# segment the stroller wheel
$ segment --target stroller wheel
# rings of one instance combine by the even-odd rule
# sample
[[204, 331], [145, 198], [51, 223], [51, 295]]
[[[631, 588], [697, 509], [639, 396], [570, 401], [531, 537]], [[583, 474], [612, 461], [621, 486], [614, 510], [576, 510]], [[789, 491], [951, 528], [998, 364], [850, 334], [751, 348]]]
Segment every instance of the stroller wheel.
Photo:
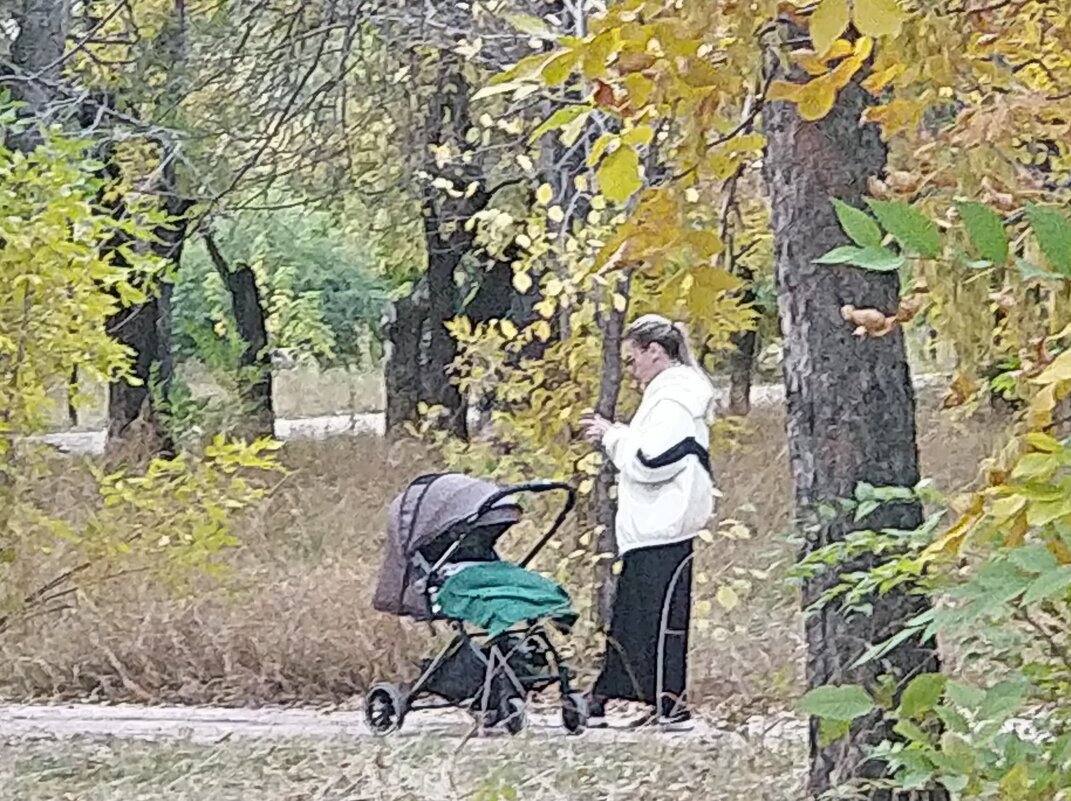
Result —
[[380, 683], [372, 686], [366, 695], [365, 704], [365, 717], [368, 725], [373, 734], [384, 735], [399, 729], [404, 719], [407, 708], [406, 700], [400, 689], [395, 685], [387, 683]]
[[507, 731], [512, 735], [517, 735], [526, 727], [527, 719], [525, 703], [523, 699], [516, 697], [509, 697], [504, 699], [501, 705], [500, 716], [500, 722], [504, 723]]
[[571, 692], [563, 699], [562, 714], [563, 725], [570, 734], [581, 733], [587, 725], [589, 714], [589, 708], [587, 698], [580, 692]]

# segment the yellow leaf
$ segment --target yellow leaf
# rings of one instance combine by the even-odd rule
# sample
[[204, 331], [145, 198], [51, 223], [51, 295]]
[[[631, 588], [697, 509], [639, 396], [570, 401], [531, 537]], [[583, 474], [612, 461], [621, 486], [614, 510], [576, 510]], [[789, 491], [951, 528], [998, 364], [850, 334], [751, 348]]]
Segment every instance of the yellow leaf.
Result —
[[905, 15], [901, 10], [897, 0], [854, 0], [854, 8], [853, 19], [855, 26], [861, 34], [874, 37], [897, 36], [901, 31]]
[[512, 340], [517, 336], [518, 330], [513, 322], [504, 319], [500, 321], [500, 326], [503, 334], [508, 340]]
[[1045, 369], [1042, 373], [1032, 380], [1035, 383], [1044, 386], [1071, 379], [1071, 349], [1063, 352], [1049, 365]]
[[739, 604], [739, 596], [730, 586], [724, 585], [718, 591], [716, 595], [716, 599], [721, 606], [729, 612]]
[[527, 272], [516, 272], [513, 277], [513, 287], [519, 292], [523, 294], [527, 292], [532, 287], [532, 280], [530, 276]]
[[1063, 542], [1059, 540], [1050, 540], [1046, 545], [1061, 565], [1071, 564], [1071, 549]]
[[1026, 498], [1020, 495], [1010, 495], [995, 502], [990, 506], [989, 515], [998, 523], [1005, 521], [1019, 513], [1026, 504]]
[[577, 63], [579, 55], [576, 51], [569, 50], [558, 54], [548, 59], [541, 71], [542, 77], [547, 86], [553, 87], [562, 84], [568, 79]]
[[545, 205], [549, 204], [553, 197], [553, 188], [547, 183], [543, 183], [537, 188], [535, 195], [536, 201], [541, 205]]
[[829, 75], [810, 81], [810, 82], [802, 87], [798, 103], [798, 110], [800, 115], [804, 120], [811, 121], [819, 120], [826, 116], [833, 107], [836, 100], [836, 85]]
[[874, 73], [867, 77], [861, 84], [863, 88], [871, 94], [875, 96], [879, 95], [895, 78], [905, 71], [906, 67], [905, 65], [898, 63], [883, 70]]
[[584, 77], [590, 80], [603, 77], [607, 74], [607, 64], [618, 45], [618, 31], [615, 27], [598, 34], [584, 49], [582, 60], [582, 70]]
[[921, 121], [926, 104], [921, 101], [898, 98], [887, 104], [867, 108], [862, 115], [862, 121], [868, 123], [876, 123], [882, 127], [882, 138], [886, 140], [890, 139], [892, 135], [908, 127], [916, 127]]
[[627, 298], [623, 295], [619, 293], [613, 293], [613, 307], [617, 312], [622, 313], [627, 309]]
[[636, 109], [646, 105], [650, 99], [655, 85], [651, 79], [640, 73], [633, 73], [626, 76], [622, 82], [628, 94], [629, 104]]
[[1049, 384], [1042, 389], [1032, 400], [1028, 411], [1027, 420], [1028, 425], [1037, 429], [1048, 427], [1052, 422], [1052, 414], [1056, 404], [1056, 384]]
[[540, 320], [532, 325], [532, 329], [535, 336], [542, 341], [546, 341], [550, 338], [551, 330], [548, 322], [544, 320]]
[[815, 50], [819, 55], [824, 55], [847, 28], [851, 18], [847, 0], [821, 0], [811, 18], [809, 26], [811, 39]]
[[687, 233], [684, 239], [696, 252], [697, 256], [702, 259], [707, 259], [722, 252], [724, 248], [723, 242], [718, 234], [713, 231], [707, 230], [692, 230]]
[[624, 144], [605, 158], [599, 168], [597, 174], [600, 190], [609, 201], [619, 203], [624, 202], [643, 186], [639, 156], [632, 147]]
[[1019, 547], [1025, 542], [1025, 538], [1029, 528], [1027, 517], [1025, 513], [1020, 513], [1016, 518], [1013, 524], [1004, 537], [1004, 545], [1008, 547]]
[[783, 81], [772, 81], [767, 92], [767, 100], [772, 101], [783, 101], [798, 102], [804, 85]]
[[622, 136], [622, 143], [635, 146], [648, 144], [654, 139], [654, 129], [649, 125], [645, 124], [631, 129]]

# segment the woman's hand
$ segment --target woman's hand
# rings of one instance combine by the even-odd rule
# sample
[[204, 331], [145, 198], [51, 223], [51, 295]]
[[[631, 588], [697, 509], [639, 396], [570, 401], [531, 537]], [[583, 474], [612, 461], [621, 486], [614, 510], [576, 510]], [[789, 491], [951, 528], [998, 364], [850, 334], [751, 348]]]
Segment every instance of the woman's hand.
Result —
[[594, 413], [588, 413], [581, 417], [580, 422], [583, 438], [588, 442], [596, 445], [600, 443], [604, 435], [613, 425], [610, 421]]

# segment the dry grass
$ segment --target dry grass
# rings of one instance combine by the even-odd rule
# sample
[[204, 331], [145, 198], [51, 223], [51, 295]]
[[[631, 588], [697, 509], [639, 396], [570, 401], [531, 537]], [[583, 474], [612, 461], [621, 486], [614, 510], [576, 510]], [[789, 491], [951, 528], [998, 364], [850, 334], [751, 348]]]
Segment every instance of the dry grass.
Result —
[[66, 742], [20, 742], [17, 748], [0, 748], [0, 786], [4, 797], [26, 801], [137, 801], [165, 798], [169, 801], [288, 801], [307, 798], [322, 801], [402, 801], [450, 801], [463, 798], [479, 801], [597, 801], [619, 799], [734, 801], [748, 797], [757, 801], [783, 801], [801, 797], [802, 747], [707, 742], [691, 739], [669, 741], [647, 738], [642, 742], [605, 743], [530, 732], [513, 739], [499, 737], [476, 739], [457, 752], [457, 742], [439, 737], [396, 737], [377, 742], [285, 741], [281, 743], [237, 742], [204, 745], [181, 741], [151, 743], [95, 739]]
[[[434, 459], [414, 443], [388, 444], [372, 436], [286, 444], [283, 459], [296, 471], [262, 508], [242, 522], [242, 547], [229, 556], [230, 576], [221, 586], [205, 582], [195, 595], [178, 598], [146, 580], [130, 579], [84, 599], [76, 611], [28, 625], [0, 640], [0, 694], [14, 699], [87, 698], [162, 702], [244, 704], [344, 701], [378, 678], [410, 678], [413, 664], [431, 645], [427, 630], [372, 612], [369, 599], [381, 555], [387, 503], [416, 475], [434, 466]], [[719, 482], [725, 494], [719, 514], [743, 522], [752, 533], [747, 539], [718, 539], [701, 547], [697, 564], [697, 609], [692, 641], [692, 678], [694, 696], [723, 717], [780, 707], [798, 691], [801, 674], [802, 639], [796, 598], [782, 578], [794, 555], [787, 536], [791, 520], [791, 495], [782, 412], [773, 408], [755, 410], [736, 448], [715, 460]], [[924, 472], [948, 487], [968, 482], [1000, 425], [985, 417], [958, 424], [937, 411], [933, 398], [920, 404], [920, 443]], [[85, 502], [70, 478], [61, 478], [59, 486], [45, 488], [59, 505]], [[712, 603], [716, 588], [731, 581], [742, 601], [731, 611]], [[587, 641], [577, 660], [589, 678], [595, 652]]]

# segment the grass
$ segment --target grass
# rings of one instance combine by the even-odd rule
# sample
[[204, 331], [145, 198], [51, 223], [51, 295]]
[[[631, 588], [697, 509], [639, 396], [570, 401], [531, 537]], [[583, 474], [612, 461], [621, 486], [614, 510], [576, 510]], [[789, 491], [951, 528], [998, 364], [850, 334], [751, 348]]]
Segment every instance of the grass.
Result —
[[[241, 521], [241, 546], [228, 556], [229, 575], [222, 583], [202, 582], [191, 595], [175, 596], [152, 579], [132, 577], [87, 594], [72, 612], [31, 622], [0, 640], [0, 696], [21, 700], [70, 699], [239, 705], [345, 702], [377, 679], [400, 680], [413, 676], [413, 664], [433, 646], [427, 629], [372, 612], [369, 600], [382, 554], [387, 505], [412, 477], [436, 466], [434, 457], [414, 442], [389, 443], [371, 436], [286, 444], [282, 458], [295, 471], [267, 503]], [[719, 538], [698, 548], [691, 669], [692, 697], [726, 720], [784, 708], [800, 690], [804, 642], [796, 595], [783, 578], [795, 554], [787, 536], [791, 526], [792, 492], [781, 409], [757, 408], [733, 447], [716, 454], [715, 469], [724, 496], [718, 516], [742, 522], [747, 537]], [[920, 399], [919, 440], [923, 471], [945, 488], [970, 482], [979, 460], [1001, 430], [1000, 420], [988, 414], [960, 422], [941, 412], [935, 396]], [[60, 508], [75, 508], [86, 501], [84, 475], [70, 459], [67, 471], [40, 488]], [[574, 651], [584, 681], [591, 678], [597, 649], [589, 627], [581, 626]], [[716, 591], [729, 583], [741, 600], [731, 609], [716, 603]], [[572, 576], [571, 590], [585, 593], [584, 576]]]
[[800, 797], [805, 754], [802, 746], [715, 741], [646, 739], [642, 742], [609, 743], [530, 732], [515, 738], [495, 737], [470, 741], [459, 750], [457, 740], [426, 736], [375, 741], [233, 741], [209, 745], [183, 741], [142, 742], [84, 738], [71, 741], [27, 741], [14, 748], [0, 748], [0, 783], [4, 797], [26, 801], [145, 801], [162, 797], [172, 801], [299, 801], [355, 801], [375, 798], [393, 801], [445, 801], [462, 798], [477, 801], [598, 801], [613, 799], [736, 801], [743, 798], [784, 801]]

